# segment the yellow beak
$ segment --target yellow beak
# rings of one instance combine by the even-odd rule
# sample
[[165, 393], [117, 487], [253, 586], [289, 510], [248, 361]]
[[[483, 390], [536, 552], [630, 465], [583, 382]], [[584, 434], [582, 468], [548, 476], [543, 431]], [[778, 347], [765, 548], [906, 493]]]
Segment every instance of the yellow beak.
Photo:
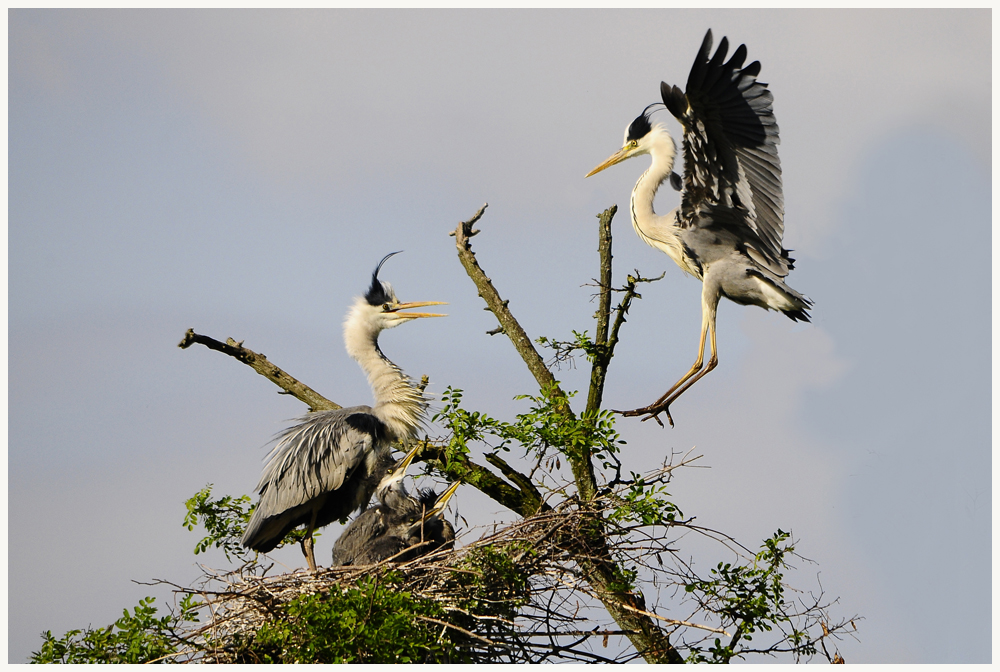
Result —
[[422, 444], [418, 443], [414, 447], [397, 465], [393, 471], [393, 474], [397, 476], [403, 475], [412, 462], [415, 456]]
[[[401, 303], [397, 304], [391, 308], [391, 312], [395, 312], [412, 308], [436, 305], [447, 305], [447, 302], [431, 301], [425, 302], [415, 302]], [[443, 317], [448, 315], [433, 313], [407, 313], [399, 315], [401, 317], [412, 318]]]
[[629, 158], [633, 156], [632, 151], [636, 148], [626, 145], [621, 149], [601, 164], [588, 173], [585, 177], [589, 177]]
[[446, 507], [448, 501], [455, 493], [461, 483], [460, 481], [456, 481], [439, 497], [432, 508], [426, 512], [422, 520], [425, 522], [442, 513]]

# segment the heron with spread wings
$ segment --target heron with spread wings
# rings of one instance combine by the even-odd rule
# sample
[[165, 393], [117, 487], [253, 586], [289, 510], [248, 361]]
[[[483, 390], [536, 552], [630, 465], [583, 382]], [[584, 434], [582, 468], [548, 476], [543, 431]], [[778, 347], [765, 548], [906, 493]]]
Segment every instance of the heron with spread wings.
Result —
[[[761, 68], [758, 60], [744, 67], [747, 51], [742, 44], [727, 62], [728, 41], [724, 36], [711, 59], [712, 33], [709, 29], [690, 72], [685, 91], [661, 81], [662, 104], [683, 125], [683, 180], [673, 171], [677, 147], [664, 125], [651, 123], [652, 104], [626, 128], [624, 147], [590, 172], [588, 177], [629, 158], [648, 154], [653, 161], [632, 190], [630, 209], [634, 229], [643, 241], [667, 254], [683, 271], [702, 281], [702, 325], [697, 359], [688, 372], [652, 404], [622, 414], [656, 419], [663, 412], [673, 426], [669, 406], [698, 380], [717, 366], [716, 314], [719, 301], [723, 296], [737, 303], [780, 311], [793, 320], [809, 321], [810, 300], [784, 283], [795, 262], [782, 246], [784, 207], [780, 163], [777, 150], [779, 135], [772, 107], [773, 97], [766, 84], [756, 80]], [[681, 205], [664, 216], [655, 214], [652, 204], [658, 189], [667, 179], [681, 194]], [[712, 351], [708, 363], [704, 363], [706, 338]]]
[[242, 538], [243, 546], [262, 552], [273, 550], [291, 530], [305, 524], [306, 534], [301, 547], [311, 570], [316, 571], [312, 535], [313, 531], [366, 506], [393, 461], [390, 455], [391, 443], [414, 441], [424, 420], [427, 402], [421, 391], [407, 375], [384, 355], [378, 346], [378, 336], [382, 331], [419, 318], [444, 316], [433, 313], [401, 312], [408, 309], [444, 303], [438, 301], [401, 303], [390, 284], [377, 279], [380, 268], [393, 253], [381, 260], [373, 274], [371, 284], [365, 295], [356, 299], [344, 323], [344, 339], [348, 354], [357, 361], [367, 375], [375, 400], [375, 406], [360, 406], [310, 413], [279, 436], [276, 444], [268, 456], [257, 489], [261, 497]]

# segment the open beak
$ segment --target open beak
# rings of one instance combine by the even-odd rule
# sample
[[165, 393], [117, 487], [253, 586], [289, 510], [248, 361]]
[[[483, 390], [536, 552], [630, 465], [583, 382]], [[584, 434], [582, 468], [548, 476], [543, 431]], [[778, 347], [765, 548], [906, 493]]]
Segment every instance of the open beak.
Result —
[[609, 167], [621, 162], [633, 156], [630, 150], [634, 150], [635, 149], [627, 145], [621, 149], [601, 164], [588, 173], [585, 177], [589, 177], [604, 170]]
[[456, 481], [439, 497], [432, 508], [426, 512], [421, 522], [425, 522], [436, 516], [440, 515], [445, 509], [449, 500], [455, 493], [461, 483], [460, 481]]
[[411, 463], [422, 444], [417, 443], [406, 456], [399, 461], [393, 471], [393, 477], [402, 477]]
[[[391, 312], [396, 312], [413, 308], [436, 305], [447, 305], [447, 302], [431, 301], [425, 302], [412, 302], [396, 304], [391, 310]], [[410, 319], [433, 317], [442, 317], [446, 316], [445, 314], [429, 313], [400, 313], [399, 317]]]

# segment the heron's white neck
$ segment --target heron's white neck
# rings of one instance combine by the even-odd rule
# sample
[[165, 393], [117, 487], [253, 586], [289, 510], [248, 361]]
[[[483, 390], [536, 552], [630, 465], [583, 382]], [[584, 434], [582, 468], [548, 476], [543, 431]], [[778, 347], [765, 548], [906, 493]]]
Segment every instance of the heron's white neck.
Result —
[[423, 421], [423, 416], [427, 405], [426, 400], [408, 376], [382, 353], [378, 345], [377, 338], [380, 330], [368, 325], [364, 320], [361, 311], [355, 310], [349, 316], [344, 328], [345, 343], [348, 354], [357, 361], [368, 377], [375, 401], [372, 413], [386, 425], [396, 440], [408, 441], [416, 438]]
[[670, 175], [673, 169], [676, 152], [673, 139], [662, 125], [656, 125], [643, 140], [648, 146], [648, 153], [652, 159], [651, 165], [638, 180], [632, 192], [631, 206], [633, 222], [639, 235], [643, 236], [642, 232], [639, 227], [656, 216], [653, 207], [653, 202], [660, 186]]
[[641, 239], [649, 245], [662, 251], [672, 258], [682, 269], [699, 277], [697, 273], [686, 260], [683, 253], [683, 246], [675, 231], [673, 213], [663, 216], [656, 215], [653, 204], [658, 189], [673, 171], [676, 151], [673, 139], [662, 125], [656, 125], [643, 140], [648, 146], [652, 161], [650, 166], [638, 180], [632, 192], [630, 204], [631, 217], [634, 228]]

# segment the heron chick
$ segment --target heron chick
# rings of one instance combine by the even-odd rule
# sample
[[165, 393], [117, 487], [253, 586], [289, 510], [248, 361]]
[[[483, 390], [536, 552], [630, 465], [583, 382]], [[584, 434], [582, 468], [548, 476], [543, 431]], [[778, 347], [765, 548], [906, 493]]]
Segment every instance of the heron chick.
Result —
[[379, 270], [392, 253], [381, 260], [372, 275], [371, 284], [365, 295], [356, 299], [345, 320], [343, 332], [347, 353], [357, 361], [369, 380], [375, 401], [374, 406], [358, 406], [310, 413], [280, 435], [268, 456], [257, 489], [261, 497], [242, 538], [243, 546], [262, 552], [271, 551], [295, 526], [306, 525], [306, 535], [301, 547], [311, 571], [316, 569], [312, 536], [315, 530], [366, 506], [390, 464], [390, 445], [398, 441], [406, 443], [415, 440], [424, 420], [427, 400], [412, 380], [381, 352], [377, 338], [382, 331], [419, 318], [444, 316], [436, 313], [401, 312], [408, 309], [445, 304], [437, 301], [404, 303], [399, 301], [391, 285], [378, 279]]
[[407, 492], [404, 481], [406, 470], [418, 449], [414, 449], [387, 472], [377, 488], [376, 495], [380, 502], [377, 506], [365, 510], [343, 530], [333, 547], [332, 566], [361, 565], [373, 564], [397, 555], [409, 548], [414, 548], [411, 552], [400, 556], [398, 560], [407, 560], [424, 555], [454, 541], [454, 531], [451, 524], [441, 518], [447, 503], [458, 488], [459, 482], [454, 483], [439, 497], [431, 490], [421, 490], [415, 498]]
[[[780, 311], [793, 320], [809, 321], [810, 300], [784, 283], [795, 262], [782, 246], [784, 213], [778, 129], [772, 109], [773, 95], [757, 78], [761, 65], [756, 61], [743, 68], [748, 49], [742, 44], [727, 62], [728, 41], [724, 36], [711, 60], [712, 33], [709, 29], [690, 72], [685, 92], [661, 82], [662, 103], [683, 126], [683, 181], [673, 170], [677, 147], [664, 126], [650, 123], [651, 105], [627, 127], [623, 147], [588, 174], [586, 178], [632, 157], [650, 155], [652, 162], [631, 191], [630, 212], [635, 231], [643, 241], [667, 254], [683, 271], [702, 281], [702, 326], [697, 359], [689, 371], [651, 405], [622, 413], [627, 416], [646, 415], [645, 421], [665, 412], [672, 426], [669, 405], [717, 365], [716, 314], [719, 301], [723, 296], [737, 303]], [[662, 216], [654, 213], [653, 202], [658, 189], [668, 179], [681, 193], [681, 206]], [[706, 336], [710, 342], [711, 358], [703, 369]]]

